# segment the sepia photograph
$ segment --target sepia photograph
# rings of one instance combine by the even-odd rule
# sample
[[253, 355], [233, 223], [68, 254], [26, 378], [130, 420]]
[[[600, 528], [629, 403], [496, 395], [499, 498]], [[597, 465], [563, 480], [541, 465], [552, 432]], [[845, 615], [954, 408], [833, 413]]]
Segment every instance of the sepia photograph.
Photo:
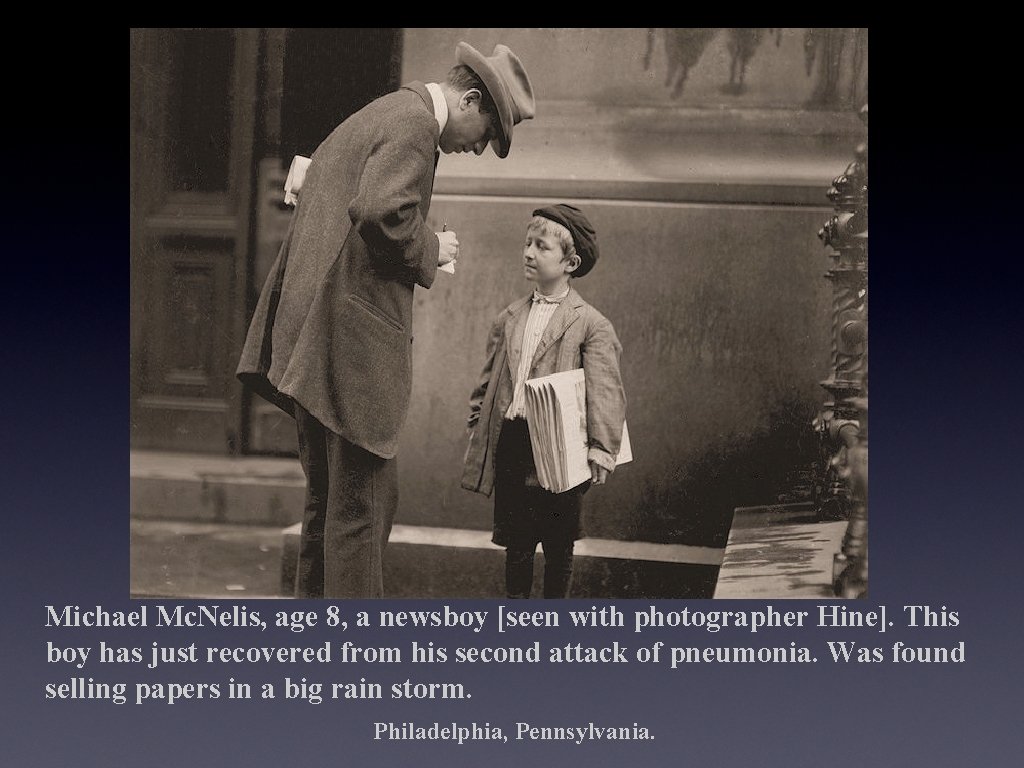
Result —
[[130, 597], [135, 598], [857, 599], [868, 597], [868, 29], [852, 28], [132, 28], [130, 36]]

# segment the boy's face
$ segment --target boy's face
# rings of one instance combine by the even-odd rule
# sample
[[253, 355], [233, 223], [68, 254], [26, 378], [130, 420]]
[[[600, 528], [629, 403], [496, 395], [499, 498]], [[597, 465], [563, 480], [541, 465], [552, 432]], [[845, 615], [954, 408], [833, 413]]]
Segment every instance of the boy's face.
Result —
[[523, 252], [525, 277], [542, 288], [555, 285], [575, 268], [575, 261], [566, 258], [558, 239], [553, 234], [532, 226], [528, 228]]

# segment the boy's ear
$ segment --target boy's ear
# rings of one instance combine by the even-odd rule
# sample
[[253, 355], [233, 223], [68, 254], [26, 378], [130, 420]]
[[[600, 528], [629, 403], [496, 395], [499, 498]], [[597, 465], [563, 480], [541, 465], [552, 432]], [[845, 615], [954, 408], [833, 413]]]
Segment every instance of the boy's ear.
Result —
[[565, 268], [565, 272], [570, 274], [576, 270], [582, 264], [581, 259], [578, 254], [574, 254], [568, 258]]

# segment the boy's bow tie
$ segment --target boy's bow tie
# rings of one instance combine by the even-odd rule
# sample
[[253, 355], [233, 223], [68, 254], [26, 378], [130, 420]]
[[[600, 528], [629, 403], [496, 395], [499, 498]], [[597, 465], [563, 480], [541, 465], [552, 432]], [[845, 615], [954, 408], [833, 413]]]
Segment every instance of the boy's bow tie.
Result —
[[540, 303], [558, 304], [565, 298], [564, 296], [554, 297], [545, 296], [537, 291], [534, 291], [533, 298], [533, 302]]

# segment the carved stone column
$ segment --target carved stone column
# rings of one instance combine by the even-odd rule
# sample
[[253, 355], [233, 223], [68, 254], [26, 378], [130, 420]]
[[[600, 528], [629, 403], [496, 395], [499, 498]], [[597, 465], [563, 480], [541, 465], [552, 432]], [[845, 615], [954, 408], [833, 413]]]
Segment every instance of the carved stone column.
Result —
[[[834, 182], [827, 194], [836, 211], [819, 232], [819, 236], [832, 250], [833, 267], [825, 276], [833, 285], [831, 372], [821, 384], [828, 394], [816, 423], [821, 439], [822, 459], [825, 464], [818, 502], [820, 519], [850, 519], [842, 550], [834, 562], [834, 583], [836, 594], [845, 597], [863, 596], [867, 585], [867, 331], [868, 306], [867, 255], [868, 231], [868, 146], [866, 141], [856, 148], [856, 158]], [[859, 112], [866, 127], [868, 112], [866, 104]]]

